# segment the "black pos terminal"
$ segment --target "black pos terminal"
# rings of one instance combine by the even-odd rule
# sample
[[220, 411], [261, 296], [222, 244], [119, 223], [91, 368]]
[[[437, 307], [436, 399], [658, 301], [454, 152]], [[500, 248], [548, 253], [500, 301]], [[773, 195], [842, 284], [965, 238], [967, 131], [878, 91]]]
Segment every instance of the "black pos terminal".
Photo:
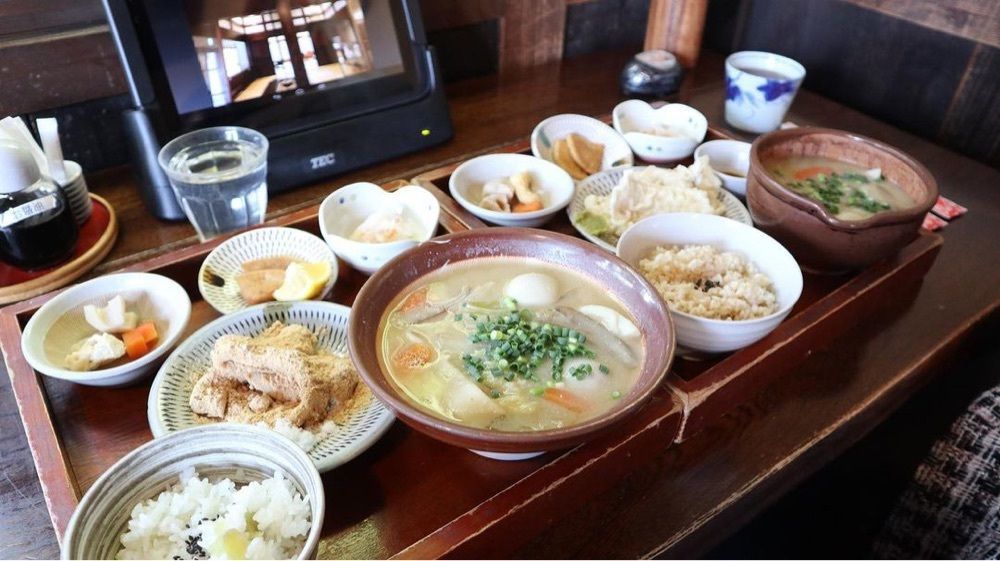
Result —
[[144, 201], [155, 215], [166, 220], [185, 217], [156, 158], [161, 145], [189, 130], [219, 125], [240, 125], [260, 131], [269, 138], [267, 189], [276, 192], [441, 143], [452, 137], [451, 125], [433, 50], [426, 42], [417, 0], [103, 0], [126, 74], [134, 108], [125, 113], [125, 124]]

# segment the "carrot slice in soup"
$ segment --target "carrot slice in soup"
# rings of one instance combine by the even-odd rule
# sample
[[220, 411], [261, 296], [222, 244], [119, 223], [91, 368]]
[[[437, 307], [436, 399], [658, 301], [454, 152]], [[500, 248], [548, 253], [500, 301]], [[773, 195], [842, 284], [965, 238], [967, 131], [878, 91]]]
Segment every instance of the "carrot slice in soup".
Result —
[[567, 391], [556, 388], [546, 388], [543, 394], [543, 398], [551, 402], [578, 413], [582, 412], [586, 409], [586, 405], [578, 397]]
[[142, 333], [137, 329], [133, 329], [122, 334], [122, 338], [126, 348], [126, 353], [129, 358], [136, 359], [148, 353], [148, 346]]
[[428, 287], [424, 287], [413, 292], [404, 299], [400, 306], [401, 311], [405, 312], [413, 310], [426, 304], [427, 298]]
[[435, 359], [437, 354], [434, 348], [429, 345], [422, 343], [409, 343], [399, 348], [394, 354], [392, 359], [397, 366], [404, 370], [411, 370], [424, 367]]
[[794, 173], [794, 178], [797, 180], [802, 180], [810, 178], [820, 174], [829, 175], [834, 173], [833, 169], [827, 166], [813, 166], [809, 167], [803, 168]]

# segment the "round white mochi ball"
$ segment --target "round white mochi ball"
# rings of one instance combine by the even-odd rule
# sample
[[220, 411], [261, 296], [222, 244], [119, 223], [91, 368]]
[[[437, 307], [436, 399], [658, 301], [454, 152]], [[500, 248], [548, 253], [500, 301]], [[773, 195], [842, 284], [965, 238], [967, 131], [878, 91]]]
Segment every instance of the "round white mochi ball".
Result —
[[504, 290], [505, 295], [516, 300], [519, 306], [526, 307], [538, 307], [551, 305], [555, 303], [559, 296], [559, 286], [557, 280], [547, 274], [539, 273], [525, 273], [512, 278], [507, 284]]

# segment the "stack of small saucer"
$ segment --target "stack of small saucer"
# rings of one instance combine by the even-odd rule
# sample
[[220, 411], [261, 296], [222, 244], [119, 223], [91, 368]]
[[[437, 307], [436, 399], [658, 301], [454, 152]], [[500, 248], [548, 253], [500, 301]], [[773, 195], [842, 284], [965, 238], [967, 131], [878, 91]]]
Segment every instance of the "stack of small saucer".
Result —
[[80, 165], [74, 161], [64, 160], [65, 178], [57, 181], [66, 197], [72, 213], [79, 225], [85, 223], [92, 213], [92, 201]]

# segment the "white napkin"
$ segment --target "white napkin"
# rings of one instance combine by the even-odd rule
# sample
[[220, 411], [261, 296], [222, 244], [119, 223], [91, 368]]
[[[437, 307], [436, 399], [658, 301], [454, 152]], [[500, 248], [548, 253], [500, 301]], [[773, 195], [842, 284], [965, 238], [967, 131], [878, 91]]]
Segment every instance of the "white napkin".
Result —
[[20, 117], [6, 117], [0, 121], [0, 139], [5, 139], [10, 140], [29, 150], [37, 163], [40, 173], [51, 181], [53, 177], [49, 163], [44, 151], [34, 139], [28, 128]]
[[65, 164], [58, 132], [58, 124], [56, 118], [38, 118], [36, 122], [43, 151], [48, 161], [50, 174], [57, 184], [61, 185], [65, 185], [67, 180]]

